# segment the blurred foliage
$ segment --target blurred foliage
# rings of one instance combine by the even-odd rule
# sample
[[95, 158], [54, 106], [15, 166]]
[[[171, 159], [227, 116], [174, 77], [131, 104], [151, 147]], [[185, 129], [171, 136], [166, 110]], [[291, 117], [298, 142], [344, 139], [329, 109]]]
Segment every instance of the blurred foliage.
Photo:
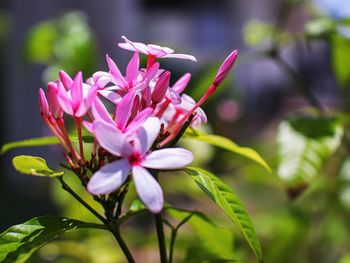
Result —
[[96, 64], [97, 50], [92, 33], [87, 23], [87, 20], [84, 14], [76, 11], [68, 13], [59, 18], [43, 22], [34, 27], [29, 33], [26, 41], [24, 50], [25, 58], [31, 62], [43, 64], [48, 66], [44, 73], [43, 80], [45, 83], [51, 80], [55, 80], [59, 69], [65, 70], [69, 75], [75, 75], [78, 69], [82, 70], [87, 76], [92, 74]]

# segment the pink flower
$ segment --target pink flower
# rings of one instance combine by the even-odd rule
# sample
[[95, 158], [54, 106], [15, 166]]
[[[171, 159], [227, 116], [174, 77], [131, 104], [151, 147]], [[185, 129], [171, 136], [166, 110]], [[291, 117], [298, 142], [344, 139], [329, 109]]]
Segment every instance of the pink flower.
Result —
[[[118, 129], [123, 133], [129, 135], [140, 127], [152, 113], [153, 109], [149, 107], [141, 111], [142, 112], [134, 113], [133, 111], [135, 103], [135, 99], [139, 101], [139, 97], [135, 97], [135, 92], [131, 91], [122, 98], [122, 99], [118, 105], [116, 111], [116, 120], [113, 120], [106, 108], [103, 104], [100, 99], [96, 98], [91, 108], [92, 110], [92, 114], [95, 120], [102, 121], [108, 124], [114, 125]], [[93, 134], [93, 124], [85, 121], [83, 123], [86, 128]]]
[[185, 59], [193, 61], [197, 61], [195, 57], [191, 55], [183, 54], [174, 54], [174, 50], [171, 49], [167, 47], [162, 47], [158, 45], [150, 44], [146, 44], [138, 42], [133, 42], [128, 39], [124, 36], [121, 37], [124, 39], [125, 43], [120, 43], [117, 45], [121, 48], [132, 51], [148, 55], [148, 56], [156, 58], [174, 58]]
[[56, 81], [57, 87], [58, 102], [64, 112], [75, 117], [80, 117], [86, 114], [90, 107], [96, 95], [98, 88], [96, 85], [93, 86], [83, 83], [82, 74], [80, 71], [77, 73], [73, 80], [64, 72], [60, 70], [60, 75], [61, 81]]
[[158, 182], [146, 168], [155, 169], [178, 169], [184, 167], [192, 162], [193, 156], [191, 152], [185, 149], [179, 148], [174, 148], [162, 149], [149, 152], [158, 135], [160, 128], [160, 123], [158, 118], [154, 117], [150, 117], [138, 130], [134, 139], [131, 141], [114, 126], [101, 121], [94, 122], [93, 127], [95, 135], [100, 145], [114, 155], [121, 157], [121, 159], [105, 165], [93, 175], [87, 186], [89, 192], [95, 195], [112, 192], [121, 187], [128, 177], [131, 170], [137, 193], [147, 208], [154, 213], [161, 212], [163, 205], [163, 192]]

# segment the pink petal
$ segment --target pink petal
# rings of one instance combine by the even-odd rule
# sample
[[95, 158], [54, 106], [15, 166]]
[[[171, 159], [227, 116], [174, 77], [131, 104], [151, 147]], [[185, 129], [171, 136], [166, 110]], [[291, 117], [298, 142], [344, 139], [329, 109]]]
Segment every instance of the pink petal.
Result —
[[142, 108], [146, 108], [146, 107], [150, 106], [151, 102], [151, 90], [149, 86], [147, 86], [142, 90], [142, 94], [141, 101]]
[[97, 140], [102, 147], [110, 152], [115, 155], [120, 156], [125, 155], [123, 154], [128, 153], [131, 147], [127, 141], [127, 139], [125, 135], [116, 127], [115, 126], [105, 122], [98, 120], [97, 120], [93, 122], [93, 131]]
[[193, 154], [189, 151], [185, 149], [181, 148], [167, 148], [165, 149], [157, 150], [152, 152], [146, 156], [145, 160], [142, 162], [142, 166], [149, 168], [156, 169], [177, 169], [182, 168], [190, 164], [193, 160]]
[[73, 107], [77, 110], [77, 109], [81, 103], [83, 98], [83, 93], [82, 88], [83, 90], [82, 77], [82, 73], [83, 72], [79, 71], [74, 78], [73, 83], [71, 87], [71, 94]]
[[149, 81], [155, 76], [159, 69], [159, 64], [160, 66], [159, 62], [154, 62], [156, 63], [153, 63], [151, 67], [147, 69], [147, 70], [144, 76], [144, 79], [147, 79]]
[[89, 182], [87, 186], [88, 191], [92, 194], [97, 195], [106, 194], [114, 191], [118, 189], [126, 180], [129, 174], [130, 168], [129, 162], [126, 159], [122, 159], [105, 165], [93, 175]]
[[93, 123], [83, 120], [82, 123], [85, 128], [91, 133], [93, 133]]
[[86, 113], [90, 108], [92, 104], [92, 103], [96, 97], [96, 96], [98, 89], [98, 85], [94, 86], [89, 89], [87, 94], [83, 101], [80, 104], [78, 109], [75, 113], [76, 118], [77, 117], [80, 117], [86, 114]]
[[139, 143], [135, 143], [135, 149], [141, 153], [142, 155], [146, 153], [151, 147], [156, 139], [159, 133], [160, 127], [160, 122], [158, 118], [156, 117], [149, 117], [137, 131], [136, 137]]
[[124, 130], [130, 117], [132, 108], [133, 107], [134, 99], [136, 94], [134, 91], [130, 91], [125, 95], [117, 106], [116, 121], [117, 125], [120, 130]]
[[146, 120], [153, 112], [153, 108], [149, 107], [137, 114], [137, 115], [129, 124], [125, 130], [125, 131], [123, 132], [128, 133], [132, 132], [138, 129]]
[[92, 110], [92, 114], [95, 120], [102, 120], [113, 125], [115, 124], [109, 113], [104, 105], [99, 98], [96, 98], [92, 105], [91, 110]]
[[165, 73], [161, 75], [154, 88], [154, 90], [152, 94], [152, 101], [156, 103], [158, 103], [164, 98], [167, 91], [169, 87], [170, 78], [171, 74], [169, 71], [166, 71]]
[[191, 74], [190, 73], [186, 73], [172, 86], [172, 90], [179, 94], [181, 94], [184, 90], [188, 84], [191, 78]]
[[70, 90], [73, 83], [73, 81], [67, 73], [62, 70], [59, 71], [59, 76], [61, 81], [63, 85], [66, 90], [66, 91]]
[[128, 85], [128, 84], [121, 73], [119, 69], [113, 60], [106, 54], [106, 58], [110, 72], [114, 78], [114, 80], [118, 86], [126, 88]]
[[217, 86], [221, 84], [227, 76], [230, 71], [232, 68], [236, 60], [238, 53], [237, 49], [236, 51], [235, 49], [225, 60], [219, 69], [217, 74], [213, 82], [214, 85]]
[[[124, 36], [122, 36], [122, 38], [129, 46], [126, 45], [122, 43], [119, 44], [119, 47], [124, 48], [130, 50], [131, 50], [131, 48], [135, 49], [133, 51], [139, 52], [144, 54], [148, 54], [148, 48], [145, 44], [138, 42], [133, 42], [128, 39]], [[125, 48], [126, 47], [128, 48]]]
[[164, 55], [163, 58], [176, 58], [190, 60], [196, 62], [197, 62], [196, 58], [194, 56], [185, 54], [166, 54], [168, 55]]
[[66, 91], [60, 81], [58, 81], [56, 82], [57, 86], [58, 96], [57, 98], [60, 105], [64, 112], [65, 112], [70, 115], [73, 115], [73, 110], [70, 99], [69, 98]]
[[158, 213], [162, 210], [163, 206], [163, 192], [158, 182], [154, 178], [147, 170], [140, 166], [134, 166], [132, 169], [133, 178], [138, 195], [142, 201], [149, 210], [154, 213]]
[[172, 103], [176, 105], [177, 105], [181, 103], [181, 98], [179, 94], [171, 89], [167, 90], [169, 91], [168, 95], [167, 95], [169, 99], [170, 97], [171, 103]]
[[120, 95], [113, 91], [109, 90], [99, 90], [98, 93], [102, 95], [104, 97], [110, 101], [114, 104], [116, 105], [121, 101], [122, 97]]
[[127, 81], [133, 85], [133, 82], [135, 82], [137, 78], [139, 71], [139, 54], [135, 52], [132, 58], [128, 64], [127, 66], [126, 73], [126, 77]]

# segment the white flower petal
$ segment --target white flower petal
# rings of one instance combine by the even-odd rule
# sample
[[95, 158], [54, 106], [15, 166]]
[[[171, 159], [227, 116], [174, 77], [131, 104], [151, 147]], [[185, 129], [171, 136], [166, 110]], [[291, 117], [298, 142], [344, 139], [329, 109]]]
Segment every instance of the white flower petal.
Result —
[[126, 159], [123, 159], [107, 164], [95, 173], [90, 180], [87, 186], [88, 191], [94, 195], [110, 193], [117, 189], [124, 183], [128, 176], [130, 169], [130, 165]]
[[132, 168], [133, 178], [135, 185], [136, 190], [140, 198], [145, 205], [150, 211], [154, 213], [158, 213], [162, 210], [163, 206], [163, 192], [159, 184], [151, 174], [147, 170], [140, 166], [136, 166]]
[[181, 148], [168, 148], [154, 151], [146, 156], [145, 160], [142, 162], [142, 166], [149, 168], [156, 169], [177, 169], [182, 168], [190, 164], [193, 160], [193, 154], [189, 151], [185, 149]]
[[121, 156], [127, 152], [130, 152], [131, 145], [127, 142], [126, 137], [116, 126], [107, 123], [100, 120], [97, 120], [93, 122], [93, 130], [96, 138], [100, 145], [105, 149], [114, 154], [118, 156]]
[[144, 154], [150, 149], [153, 144], [159, 133], [160, 127], [160, 120], [156, 117], [149, 117], [142, 125], [137, 131], [136, 138], [136, 139], [140, 142], [135, 144], [135, 148], [142, 154]]

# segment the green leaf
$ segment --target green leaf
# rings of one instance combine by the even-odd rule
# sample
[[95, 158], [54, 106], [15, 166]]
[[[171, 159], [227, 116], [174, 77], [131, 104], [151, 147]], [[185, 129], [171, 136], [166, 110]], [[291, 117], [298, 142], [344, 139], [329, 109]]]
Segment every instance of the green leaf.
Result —
[[250, 219], [241, 201], [231, 189], [229, 186], [228, 186], [217, 177], [209, 172], [203, 169], [194, 167], [189, 167], [185, 169], [185, 172], [189, 174], [203, 191], [224, 211], [237, 227], [254, 252], [259, 262], [263, 261], [262, 260], [262, 253], [260, 244], [257, 238], [256, 232]]
[[35, 251], [65, 232], [79, 228], [91, 228], [106, 229], [103, 225], [88, 223], [72, 219], [53, 216], [43, 216], [34, 218], [22, 224], [16, 225], [11, 227], [2, 233], [0, 235], [0, 262], [6, 263], [25, 262], [31, 255]]
[[329, 18], [327, 17], [322, 17], [309, 21], [311, 22], [306, 23], [305, 28], [305, 32], [308, 36], [316, 38], [320, 38], [325, 37], [330, 34], [334, 32], [336, 28], [335, 22]]
[[148, 210], [140, 200], [140, 199], [137, 198], [133, 200], [130, 206], [130, 207], [125, 214], [122, 215], [119, 220], [119, 225], [123, 224], [126, 221], [131, 217], [140, 213], [144, 212]]
[[[1, 148], [0, 155], [1, 155], [14, 148], [27, 147], [42, 146], [60, 144], [60, 142], [56, 137], [52, 136], [53, 137], [44, 137], [28, 139], [20, 141], [11, 142], [3, 145]], [[82, 139], [84, 143], [93, 143], [94, 141], [94, 137], [90, 134], [82, 134]], [[75, 136], [69, 136], [72, 142], [78, 142], [78, 138], [74, 135]]]
[[210, 134], [206, 134], [194, 129], [187, 129], [184, 135], [184, 138], [194, 139], [208, 143], [229, 151], [231, 152], [247, 158], [255, 162], [261, 166], [267, 171], [271, 173], [272, 171], [268, 164], [264, 160], [256, 151], [250, 148], [246, 147], [241, 147], [239, 146], [231, 140], [227, 138], [218, 135]]
[[253, 47], [261, 44], [266, 43], [264, 44], [271, 42], [272, 38], [275, 33], [276, 29], [270, 24], [260, 21], [256, 20], [252, 20], [247, 23], [244, 27], [244, 40], [246, 44]]
[[38, 176], [45, 176], [52, 177], [61, 176], [65, 173], [63, 172], [54, 171], [47, 166], [46, 161], [42, 158], [33, 156], [21, 155], [22, 156], [17, 156], [13, 158], [13, 164], [16, 170], [21, 173], [26, 174]]
[[305, 188], [320, 172], [325, 162], [336, 150], [340, 145], [343, 133], [343, 129], [337, 119], [329, 117], [321, 117], [303, 116], [290, 118], [289, 121], [283, 121], [279, 126], [277, 137], [278, 143], [278, 152], [279, 160], [278, 175], [286, 184], [290, 189], [290, 194], [296, 193], [297, 194]]
[[55, 137], [51, 136], [53, 137], [45, 137], [29, 139], [20, 141], [12, 142], [5, 144], [1, 147], [0, 155], [1, 153], [1, 155], [10, 150], [15, 148], [24, 147], [41, 146], [50, 145], [59, 144], [59, 140]]
[[332, 62], [333, 71], [334, 71], [337, 80], [340, 85], [344, 87], [350, 85], [350, 67], [349, 63], [350, 59], [350, 51], [349, 53], [350, 45], [350, 39], [347, 39], [342, 37], [338, 35], [334, 35], [331, 40]]

